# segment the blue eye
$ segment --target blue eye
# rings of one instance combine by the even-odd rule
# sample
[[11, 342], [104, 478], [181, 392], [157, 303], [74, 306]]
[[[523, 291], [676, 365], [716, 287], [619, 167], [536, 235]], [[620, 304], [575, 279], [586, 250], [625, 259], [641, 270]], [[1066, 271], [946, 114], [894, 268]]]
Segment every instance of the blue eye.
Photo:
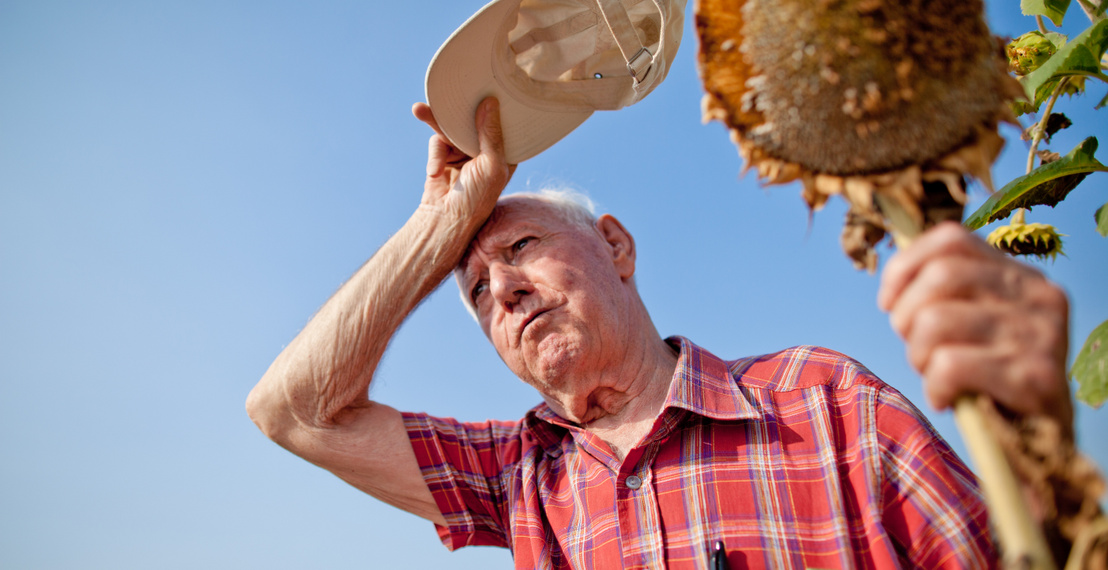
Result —
[[529, 237], [521, 239], [513, 244], [513, 250], [517, 252], [523, 249], [529, 242], [532, 238]]
[[471, 299], [476, 305], [478, 297], [487, 290], [488, 284], [484, 282], [480, 282], [475, 285], [471, 291]]

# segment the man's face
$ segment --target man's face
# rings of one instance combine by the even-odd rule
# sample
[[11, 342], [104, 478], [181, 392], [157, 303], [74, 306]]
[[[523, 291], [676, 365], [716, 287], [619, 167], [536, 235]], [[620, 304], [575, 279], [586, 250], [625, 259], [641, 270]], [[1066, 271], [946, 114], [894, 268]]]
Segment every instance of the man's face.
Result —
[[[588, 380], [624, 354], [620, 340], [627, 332], [628, 312], [631, 308], [633, 261], [630, 265], [619, 256], [630, 248], [606, 236], [611, 230], [584, 227], [566, 220], [563, 214], [550, 205], [534, 199], [514, 198], [503, 200], [474, 239], [459, 267], [459, 285], [476, 310], [480, 326], [510, 369], [541, 392], [549, 403], [556, 403], [574, 420], [575, 401], [592, 389]], [[611, 217], [597, 227], [624, 229]]]

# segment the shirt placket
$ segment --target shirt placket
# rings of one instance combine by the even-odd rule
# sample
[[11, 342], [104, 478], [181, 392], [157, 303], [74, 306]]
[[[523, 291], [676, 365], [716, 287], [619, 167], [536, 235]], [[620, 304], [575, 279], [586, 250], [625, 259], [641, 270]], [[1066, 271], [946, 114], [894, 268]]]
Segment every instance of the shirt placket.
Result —
[[616, 497], [623, 556], [623, 567], [629, 570], [660, 568], [665, 566], [663, 537], [658, 500], [654, 485], [653, 461], [659, 447], [652, 443], [632, 451], [625, 459], [617, 476], [616, 487]]
[[619, 492], [619, 460], [609, 453], [609, 447], [593, 434], [576, 427], [567, 427], [576, 443], [575, 448], [576, 462], [581, 467], [577, 475], [576, 494], [583, 499], [579, 504], [587, 513], [579, 520], [581, 524], [567, 528], [568, 548], [575, 567], [590, 568], [620, 568], [624, 553], [621, 523], [618, 516]]

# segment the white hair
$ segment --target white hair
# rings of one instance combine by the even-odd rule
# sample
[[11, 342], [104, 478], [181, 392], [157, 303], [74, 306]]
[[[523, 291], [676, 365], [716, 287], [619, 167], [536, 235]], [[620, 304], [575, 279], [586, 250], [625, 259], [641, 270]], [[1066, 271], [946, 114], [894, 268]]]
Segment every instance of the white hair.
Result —
[[[538, 201], [550, 205], [564, 220], [587, 230], [594, 229], [597, 217], [595, 202], [585, 194], [577, 190], [564, 187], [545, 187], [535, 191], [524, 191], [500, 196], [499, 202], [511, 199]], [[479, 321], [476, 308], [467, 293], [461, 280], [461, 272], [455, 270], [455, 279], [463, 305], [475, 321]]]
[[565, 220], [591, 229], [596, 223], [596, 206], [592, 199], [582, 192], [569, 188], [561, 188], [547, 187], [536, 191], [528, 191], [518, 192], [502, 196], [499, 200], [516, 199], [522, 199], [538, 201], [552, 206], [562, 215]]

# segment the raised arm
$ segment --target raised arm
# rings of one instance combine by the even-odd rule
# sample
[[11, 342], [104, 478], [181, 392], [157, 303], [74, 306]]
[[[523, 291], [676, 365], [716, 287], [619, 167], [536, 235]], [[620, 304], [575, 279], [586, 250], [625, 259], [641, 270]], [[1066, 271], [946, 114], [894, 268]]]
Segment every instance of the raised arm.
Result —
[[425, 188], [420, 205], [406, 223], [326, 303], [277, 358], [248, 397], [247, 410], [251, 418], [268, 437], [304, 459], [329, 470], [356, 487], [391, 504], [441, 524], [445, 523], [422, 477], [398, 411], [368, 399], [368, 388], [389, 340], [410, 312], [451, 273], [471, 240], [492, 211], [514, 168], [505, 163], [497, 102], [489, 98], [480, 105], [475, 118], [480, 138], [480, 155], [470, 158], [453, 147], [439, 130], [430, 109], [423, 103], [413, 106], [413, 114], [436, 130], [430, 141]]

